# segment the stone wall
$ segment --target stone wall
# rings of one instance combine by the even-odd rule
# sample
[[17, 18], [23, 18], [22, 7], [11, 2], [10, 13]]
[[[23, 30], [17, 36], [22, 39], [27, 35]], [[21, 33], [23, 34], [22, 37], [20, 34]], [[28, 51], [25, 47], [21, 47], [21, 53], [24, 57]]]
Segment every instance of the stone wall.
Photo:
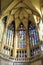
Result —
[[15, 62], [14, 62], [10, 60], [3, 58], [0, 57], [0, 65], [29, 65], [29, 63], [27, 62], [17, 62], [19, 61]]
[[0, 65], [13, 65], [13, 62], [3, 59], [0, 58]]
[[16, 58], [5, 56], [1, 54], [0, 57], [0, 65], [43, 65], [42, 61], [43, 62], [42, 60], [43, 56], [36, 57], [29, 59], [30, 58], [24, 59], [20, 58], [22, 59], [18, 58]]

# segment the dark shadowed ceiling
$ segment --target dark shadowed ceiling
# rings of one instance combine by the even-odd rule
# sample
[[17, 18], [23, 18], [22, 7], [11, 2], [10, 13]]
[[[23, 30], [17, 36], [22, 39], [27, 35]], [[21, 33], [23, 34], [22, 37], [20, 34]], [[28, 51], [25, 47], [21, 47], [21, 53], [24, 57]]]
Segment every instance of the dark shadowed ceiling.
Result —
[[13, 0], [1, 0], [1, 11], [4, 10], [11, 4]]

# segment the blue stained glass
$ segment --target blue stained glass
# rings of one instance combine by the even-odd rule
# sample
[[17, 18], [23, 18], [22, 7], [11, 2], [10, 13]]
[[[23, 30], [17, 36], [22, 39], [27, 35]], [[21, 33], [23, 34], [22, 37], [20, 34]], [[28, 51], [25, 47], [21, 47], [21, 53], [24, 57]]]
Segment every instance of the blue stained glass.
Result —
[[29, 32], [30, 42], [33, 46], [34, 45], [38, 43], [38, 35], [37, 31], [34, 27], [33, 28], [31, 24], [29, 28]]
[[6, 37], [9, 38], [10, 36], [10, 30], [7, 30]]
[[21, 29], [21, 25], [19, 29], [21, 30], [18, 30], [18, 38], [19, 40], [18, 45], [20, 42], [20, 47], [23, 48], [24, 47], [23, 44], [25, 45], [26, 44], [25, 40], [26, 42], [25, 36], [26, 38], [26, 31], [24, 31], [24, 26], [22, 24], [22, 31]]
[[9, 29], [7, 29], [6, 34], [6, 43], [12, 45], [13, 47], [13, 43], [14, 31], [13, 31]]

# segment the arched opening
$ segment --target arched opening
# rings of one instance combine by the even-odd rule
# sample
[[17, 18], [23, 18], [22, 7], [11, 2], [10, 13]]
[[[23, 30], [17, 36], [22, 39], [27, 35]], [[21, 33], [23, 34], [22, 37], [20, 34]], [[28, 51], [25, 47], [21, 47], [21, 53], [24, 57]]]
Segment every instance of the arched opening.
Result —
[[[27, 57], [26, 52], [27, 54], [26, 45], [26, 29], [24, 25], [22, 24], [24, 23], [20, 23], [19, 27], [18, 28], [18, 39], [17, 48], [18, 46], [17, 53], [17, 57]], [[21, 50], [18, 50], [19, 49]]]
[[[5, 54], [11, 56], [13, 55], [13, 50], [12, 49], [14, 46], [14, 41], [15, 29], [15, 22], [13, 20], [8, 26], [8, 27], [6, 31], [5, 36], [3, 40], [4, 45], [5, 43], [3, 51], [5, 51]], [[8, 46], [8, 47], [7, 48], [7, 46]]]
[[[37, 55], [40, 51], [39, 44], [38, 46], [39, 42], [39, 37], [38, 32], [35, 25], [34, 26], [34, 22], [33, 24], [30, 20], [28, 23], [28, 30], [29, 34], [28, 32], [29, 36], [29, 41], [31, 50], [30, 51], [30, 55], [32, 56]], [[35, 49], [34, 47], [35, 45]]]

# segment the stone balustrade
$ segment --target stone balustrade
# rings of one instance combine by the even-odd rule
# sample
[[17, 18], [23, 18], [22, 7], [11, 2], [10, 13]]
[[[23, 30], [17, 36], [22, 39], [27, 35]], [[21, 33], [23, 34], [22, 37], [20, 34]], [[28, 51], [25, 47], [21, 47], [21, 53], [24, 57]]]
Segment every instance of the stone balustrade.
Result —
[[[0, 53], [0, 65], [31, 65], [31, 62], [32, 64], [34, 60], [34, 62], [38, 61], [38, 63], [39, 63], [43, 56], [43, 55], [40, 55], [33, 58], [16, 58], [4, 55]], [[37, 58], [37, 59], [36, 60], [36, 58]], [[40, 62], [40, 64], [41, 64], [41, 63]]]

